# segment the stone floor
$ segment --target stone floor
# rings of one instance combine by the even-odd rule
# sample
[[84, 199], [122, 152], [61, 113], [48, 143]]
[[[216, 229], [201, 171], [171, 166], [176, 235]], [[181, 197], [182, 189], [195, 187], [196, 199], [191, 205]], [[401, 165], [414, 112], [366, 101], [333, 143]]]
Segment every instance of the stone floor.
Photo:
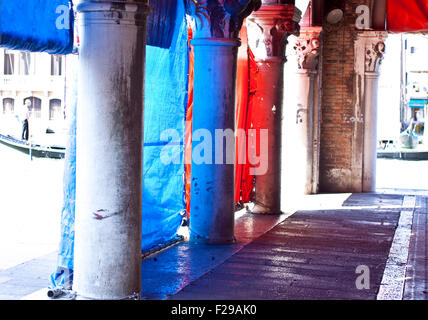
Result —
[[409, 256], [407, 266], [406, 279], [403, 298], [407, 300], [428, 300], [428, 218], [427, 206], [428, 202], [428, 197], [418, 197], [414, 214], [412, 229], [412, 233], [410, 239]]
[[[367, 300], [382, 299], [427, 299], [426, 290], [428, 281], [427, 272], [427, 256], [426, 217], [427, 213], [426, 192], [407, 190], [379, 190], [378, 194], [362, 194], [320, 195], [306, 197], [299, 206], [306, 210], [300, 210], [289, 216], [273, 221], [273, 217], [263, 217], [247, 214], [238, 219], [236, 231], [237, 244], [233, 246], [194, 246], [184, 243], [147, 260], [143, 261], [143, 299], [202, 300], [254, 299], [258, 300], [349, 299]], [[369, 270], [369, 289], [357, 289], [357, 269], [362, 266]], [[411, 212], [409, 232], [398, 235], [397, 231], [407, 228], [401, 225], [402, 216]], [[394, 295], [379, 295], [381, 285], [384, 293], [393, 291]], [[253, 233], [251, 226], [258, 226], [258, 233]], [[400, 248], [399, 252], [392, 252], [393, 248]]]
[[[185, 242], [144, 260], [142, 264], [142, 298], [153, 300], [251, 299], [262, 300], [346, 299], [369, 300], [379, 299], [380, 286], [387, 291], [395, 290], [395, 298], [404, 299], [427, 300], [427, 272], [427, 196], [424, 192], [396, 190], [381, 190], [375, 194], [347, 194], [307, 196], [301, 203], [302, 210], [279, 216], [258, 216], [250, 214], [241, 214], [236, 221], [236, 235], [237, 241], [234, 245], [214, 246], [196, 246]], [[55, 269], [55, 252], [13, 267], [0, 271], [0, 299], [46, 299], [46, 290], [50, 273]], [[357, 278], [361, 275], [357, 269], [365, 266], [369, 272], [369, 289], [357, 288]], [[398, 236], [404, 212], [411, 215], [410, 232]], [[401, 248], [397, 254], [392, 248]], [[398, 263], [404, 259], [407, 263]]]
[[[341, 209], [299, 211], [263, 235], [254, 240], [221, 264], [178, 292], [171, 298], [180, 300], [209, 299], [255, 300], [350, 299], [376, 299], [400, 213], [400, 209], [403, 197], [398, 195], [379, 195], [353, 194], [345, 201]], [[367, 266], [370, 272], [370, 284], [368, 290], [359, 290], [356, 285], [356, 271], [359, 266]]]

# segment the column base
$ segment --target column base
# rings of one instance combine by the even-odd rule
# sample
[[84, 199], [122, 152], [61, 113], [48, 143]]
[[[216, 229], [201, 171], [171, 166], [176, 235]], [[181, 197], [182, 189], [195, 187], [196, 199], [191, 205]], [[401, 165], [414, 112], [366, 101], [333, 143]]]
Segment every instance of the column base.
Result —
[[100, 300], [113, 300], [117, 301], [124, 300], [141, 300], [141, 295], [140, 293], [136, 293], [132, 295], [124, 297], [108, 297], [106, 298], [90, 297], [82, 295], [77, 292], [73, 292], [74, 294], [74, 296], [72, 300], [89, 300], [93, 301]]
[[266, 207], [259, 204], [255, 204], [254, 208], [248, 211], [249, 213], [263, 215], [279, 215], [283, 213], [279, 210]]
[[191, 235], [189, 241], [190, 243], [195, 244], [200, 244], [219, 245], [225, 245], [232, 244], [236, 243], [236, 239], [235, 237], [229, 238], [218, 238], [214, 239], [204, 238], [202, 236], [196, 235]]

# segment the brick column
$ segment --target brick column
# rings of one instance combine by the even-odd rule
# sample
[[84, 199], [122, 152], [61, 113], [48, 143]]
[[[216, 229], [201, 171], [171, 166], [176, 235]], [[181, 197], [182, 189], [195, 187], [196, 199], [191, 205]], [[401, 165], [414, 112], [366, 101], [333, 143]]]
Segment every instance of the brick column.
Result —
[[149, 8], [146, 0], [124, 1], [85, 1], [80, 2], [77, 7], [79, 33], [81, 45], [79, 53], [79, 78], [77, 116], [76, 157], [76, 196], [74, 278], [73, 288], [79, 296], [92, 299], [116, 299], [139, 298], [141, 287], [141, 240], [142, 176], [144, 73], [146, 34], [146, 17]]
[[[260, 139], [252, 139], [262, 144], [267, 144], [267, 154], [260, 154], [260, 160], [267, 163], [267, 170], [254, 170], [255, 180], [255, 191], [252, 199], [255, 205], [251, 212], [261, 214], [279, 214], [281, 210], [281, 131], [284, 69], [285, 57], [285, 51], [288, 36], [292, 34], [299, 35], [299, 22], [301, 18], [301, 12], [293, 5], [285, 4], [280, 0], [263, 1], [262, 7], [248, 18], [248, 32], [249, 44], [255, 56], [259, 69], [257, 81], [257, 91], [254, 98], [254, 107], [252, 111], [251, 126]], [[267, 130], [267, 142], [263, 137], [260, 130]], [[257, 152], [254, 143], [250, 148], [250, 152]], [[266, 164], [260, 163], [260, 167], [266, 167]]]
[[[236, 82], [237, 52], [240, 42], [238, 35], [244, 19], [254, 10], [260, 6], [260, 0], [231, 0], [227, 1], [219, 0], [186, 0], [187, 14], [194, 18], [194, 38], [191, 43], [194, 48], [194, 97], [192, 131], [191, 205], [190, 210], [190, 241], [196, 243], [230, 243], [234, 241], [234, 160], [235, 140], [234, 136], [235, 122], [234, 118]], [[224, 136], [226, 141], [224, 145]]]

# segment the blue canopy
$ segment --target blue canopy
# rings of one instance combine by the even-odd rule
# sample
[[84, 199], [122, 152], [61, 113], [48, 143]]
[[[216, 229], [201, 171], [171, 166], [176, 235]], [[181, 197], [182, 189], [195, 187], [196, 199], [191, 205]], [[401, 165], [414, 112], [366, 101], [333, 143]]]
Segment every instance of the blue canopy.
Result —
[[411, 108], [424, 108], [428, 103], [428, 99], [420, 98], [413, 98], [415, 99], [410, 99], [409, 106]]
[[19, 50], [37, 52], [46, 52], [52, 54], [64, 54], [71, 53], [73, 49], [73, 42], [74, 38], [73, 33], [73, 17], [72, 4], [70, 0], [0, 0], [0, 46], [5, 48]]

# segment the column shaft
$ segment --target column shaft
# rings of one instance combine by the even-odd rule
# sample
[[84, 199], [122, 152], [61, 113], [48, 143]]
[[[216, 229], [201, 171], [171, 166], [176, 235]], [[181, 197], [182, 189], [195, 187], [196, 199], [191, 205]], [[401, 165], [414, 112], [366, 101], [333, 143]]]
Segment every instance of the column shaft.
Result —
[[377, 104], [378, 82], [381, 63], [384, 57], [385, 49], [384, 41], [387, 35], [385, 32], [369, 31], [358, 33], [355, 43], [355, 64], [354, 68], [357, 86], [357, 114], [361, 112], [362, 116], [361, 126], [363, 132], [360, 147], [362, 151], [362, 155], [352, 155], [355, 157], [361, 157], [360, 180], [360, 190], [363, 192], [376, 192], [376, 173], [377, 151]]
[[[252, 211], [253, 213], [268, 214], [279, 214], [281, 210], [281, 155], [282, 141], [281, 136], [282, 110], [284, 65], [285, 59], [277, 57], [268, 59], [258, 62], [259, 71], [258, 75], [257, 90], [254, 97], [255, 107], [252, 113], [251, 124], [256, 131], [255, 134], [259, 135], [258, 143], [261, 153], [264, 149], [261, 144], [267, 144], [267, 155], [259, 155], [261, 161], [267, 161], [267, 164], [260, 163], [260, 166], [267, 166], [267, 171], [262, 174], [255, 174], [255, 192], [252, 199], [255, 205]], [[260, 130], [267, 129], [268, 141], [263, 141]]]
[[[195, 66], [194, 81], [194, 97], [192, 130], [193, 142], [191, 181], [191, 242], [220, 243], [234, 242], [234, 161], [234, 138], [233, 134], [235, 125], [234, 117], [235, 91], [237, 56], [237, 49], [240, 43], [236, 40], [218, 39], [196, 39], [192, 41], [194, 48]], [[222, 138], [219, 140], [216, 134], [226, 132], [223, 130], [231, 130], [231, 139], [226, 139], [224, 148]], [[196, 140], [200, 133], [204, 136], [199, 144]], [[203, 143], [206, 147], [201, 153], [197, 151]]]
[[146, 15], [148, 10], [146, 1], [136, 1], [118, 2], [100, 1], [100, 2], [81, 2], [77, 8], [81, 46], [79, 54], [79, 75], [77, 121], [76, 194], [74, 290], [82, 297], [98, 299], [123, 299], [131, 297], [139, 297], [141, 270], [141, 214], [142, 180], [143, 110]]
[[235, 101], [237, 57], [237, 49], [240, 44], [238, 36], [243, 21], [253, 10], [257, 10], [261, 3], [260, 0], [231, 0], [227, 1], [219, 0], [186, 0], [187, 13], [194, 17], [194, 39], [191, 43], [194, 47], [194, 95], [192, 133], [192, 158], [191, 181], [190, 222], [190, 240], [195, 243], [230, 243], [234, 241], [234, 180], [235, 138], [234, 134], [235, 122]]
[[300, 37], [296, 39], [293, 47], [296, 60], [292, 65], [296, 69], [294, 77], [295, 82], [292, 87], [296, 90], [295, 95], [295, 99], [291, 104], [292, 111], [289, 115], [294, 117], [289, 121], [290, 128], [287, 128], [288, 140], [287, 152], [291, 168], [287, 172], [293, 180], [285, 182], [292, 185], [289, 189], [293, 191], [293, 196], [299, 196], [317, 192], [318, 161], [317, 146], [319, 138], [318, 135], [317, 125], [314, 121], [319, 121], [318, 113], [320, 108], [318, 104], [320, 94], [317, 83], [319, 79], [318, 69], [319, 65], [320, 37], [321, 28], [317, 27], [311, 27], [300, 31]]
[[364, 113], [365, 117], [364, 122], [364, 148], [363, 171], [363, 192], [376, 192], [376, 172], [377, 150], [377, 100], [378, 82], [379, 74], [375, 72], [372, 73], [368, 72], [365, 75], [365, 88]]
[[295, 158], [295, 164], [298, 166], [294, 172], [296, 177], [301, 181], [295, 181], [296, 186], [300, 195], [305, 194], [312, 194], [313, 154], [313, 130], [314, 96], [314, 82], [316, 74], [308, 71], [297, 72], [298, 92], [296, 93], [298, 102], [297, 105], [295, 124], [296, 124], [296, 135], [292, 138], [296, 144], [292, 154], [289, 156]]
[[[267, 155], [260, 154], [260, 161], [267, 161], [267, 170], [254, 170], [255, 187], [252, 199], [255, 205], [251, 212], [261, 214], [281, 214], [281, 150], [282, 146], [281, 131], [283, 100], [285, 50], [288, 36], [292, 34], [299, 35], [299, 23], [302, 13], [293, 5], [283, 4], [279, 1], [264, 1], [262, 7], [248, 18], [249, 45], [253, 52], [259, 67], [257, 79], [257, 91], [255, 95], [255, 101], [252, 112], [251, 127], [260, 138], [252, 141], [260, 141], [259, 144], [268, 144], [265, 148], [252, 144], [250, 151], [256, 153], [257, 149], [267, 149]], [[263, 141], [261, 130], [267, 130], [268, 141]], [[260, 163], [260, 167], [266, 165]], [[258, 164], [251, 163], [257, 167]]]

